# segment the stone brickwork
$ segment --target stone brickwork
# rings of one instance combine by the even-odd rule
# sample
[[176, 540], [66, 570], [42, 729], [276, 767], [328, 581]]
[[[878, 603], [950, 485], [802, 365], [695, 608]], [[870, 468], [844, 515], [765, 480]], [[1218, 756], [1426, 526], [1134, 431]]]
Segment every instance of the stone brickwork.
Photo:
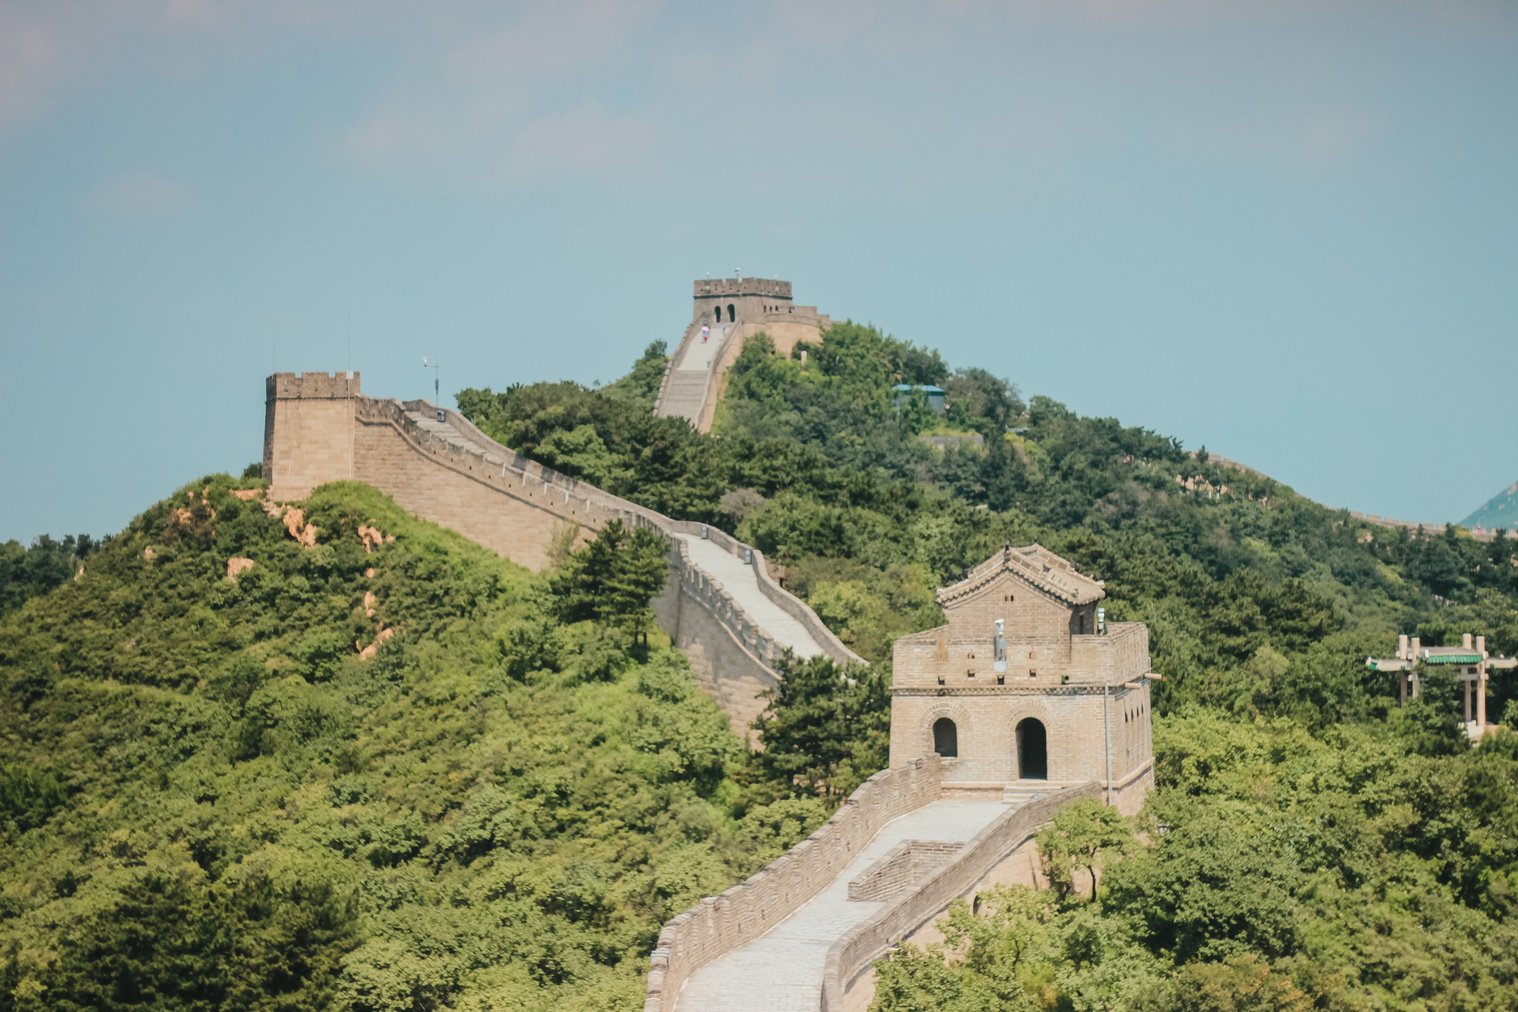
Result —
[[948, 621], [944, 626], [898, 639], [894, 647], [891, 731], [892, 766], [949, 747], [959, 759], [945, 783], [950, 787], [992, 788], [1028, 778], [1067, 783], [1101, 782], [1111, 802], [1125, 812], [1136, 811], [1153, 778], [1147, 629], [1136, 623], [1097, 624], [1096, 602], [1105, 594], [1099, 583], [1079, 574], [1063, 560], [1037, 545], [1019, 549], [1008, 548], [938, 595]]
[[792, 299], [792, 284], [787, 281], [772, 279], [736, 277], [698, 280], [693, 283], [695, 299], [719, 298], [753, 296], [788, 302]]
[[[656, 615], [677, 644], [688, 651], [699, 679], [743, 733], [764, 706], [760, 694], [778, 683], [772, 664], [783, 650], [825, 654], [842, 663], [862, 663], [806, 606], [771, 579], [761, 553], [706, 525], [677, 521], [559, 473], [490, 440], [462, 416], [420, 401], [402, 403], [360, 395], [358, 374], [276, 374], [267, 381], [264, 469], [274, 501], [300, 499], [325, 481], [355, 480], [374, 485], [410, 512], [450, 528], [529, 568], [541, 569], [548, 563], [547, 546], [567, 524], [587, 539], [612, 519], [654, 528], [670, 539], [670, 575], [665, 592], [652, 603]], [[688, 538], [706, 540], [743, 562], [754, 596], [793, 619], [790, 638], [779, 638], [749, 616], [757, 603], [744, 604], [736, 590], [713, 580], [689, 558]]]
[[1078, 798], [1101, 796], [1096, 783], [1061, 789], [1055, 793], [1012, 808], [961, 848], [941, 867], [867, 922], [835, 941], [829, 949], [824, 970], [820, 1008], [826, 1012], [840, 1012], [860, 1002], [850, 1001], [849, 986], [893, 945], [944, 912], [954, 898], [973, 895], [979, 885], [1010, 855], [1016, 853], [1061, 807]]
[[353, 440], [353, 401], [359, 396], [360, 376], [355, 372], [343, 373], [276, 374], [267, 378], [263, 473], [270, 483], [270, 496], [283, 499], [303, 499], [317, 484], [354, 477]]
[[696, 968], [762, 935], [829, 883], [887, 823], [938, 798], [944, 763], [931, 756], [877, 773], [858, 788], [827, 823], [781, 857], [745, 881], [673, 918], [661, 931], [651, 958], [644, 1012], [670, 1012], [686, 979]]
[[860, 876], [848, 884], [848, 898], [853, 901], [875, 901], [893, 899], [906, 892], [928, 875], [947, 864], [963, 847], [963, 843], [911, 840], [898, 845]]
[[[655, 415], [686, 418], [699, 431], [709, 431], [726, 374], [750, 337], [764, 332], [780, 355], [789, 355], [798, 343], [819, 343], [831, 320], [814, 306], [795, 305], [791, 298], [791, 282], [771, 279], [737, 278], [695, 281], [692, 318], [664, 376], [655, 404]], [[709, 339], [720, 346], [698, 380], [681, 369], [691, 348]], [[702, 326], [708, 327], [709, 335], [703, 339]]]

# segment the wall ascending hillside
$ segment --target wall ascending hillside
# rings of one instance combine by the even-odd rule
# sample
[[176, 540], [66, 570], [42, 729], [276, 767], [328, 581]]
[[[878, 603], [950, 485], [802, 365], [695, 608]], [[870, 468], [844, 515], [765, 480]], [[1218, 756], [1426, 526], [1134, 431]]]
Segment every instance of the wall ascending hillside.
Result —
[[[741, 601], [743, 593], [760, 596], [797, 620], [804, 629], [806, 648], [844, 662], [860, 662], [804, 604], [778, 586], [767, 574], [761, 554], [711, 527], [678, 521], [568, 477], [493, 442], [455, 411], [441, 411], [424, 402], [400, 402], [361, 396], [356, 374], [279, 374], [268, 379], [264, 468], [272, 500], [300, 499], [322, 482], [351, 479], [374, 485], [416, 515], [448, 527], [531, 569], [546, 567], [548, 545], [568, 525], [586, 539], [612, 519], [657, 529], [671, 539], [670, 576], [665, 592], [652, 604], [661, 624], [689, 655], [701, 685], [723, 706], [737, 729], [744, 732], [763, 707], [762, 692], [778, 684], [773, 663], [783, 649], [799, 647], [753, 621]], [[750, 586], [728, 588], [692, 562], [683, 536], [712, 542], [728, 555], [743, 560]]]

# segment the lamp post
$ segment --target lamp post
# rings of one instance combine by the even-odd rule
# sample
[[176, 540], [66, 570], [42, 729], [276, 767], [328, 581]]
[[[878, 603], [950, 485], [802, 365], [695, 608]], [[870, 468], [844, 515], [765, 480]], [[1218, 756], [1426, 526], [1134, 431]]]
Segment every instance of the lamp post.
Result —
[[434, 408], [439, 407], [440, 395], [439, 391], [440, 387], [440, 362], [435, 359], [429, 362], [429, 358], [423, 355], [421, 362], [424, 368], [431, 368], [434, 372]]

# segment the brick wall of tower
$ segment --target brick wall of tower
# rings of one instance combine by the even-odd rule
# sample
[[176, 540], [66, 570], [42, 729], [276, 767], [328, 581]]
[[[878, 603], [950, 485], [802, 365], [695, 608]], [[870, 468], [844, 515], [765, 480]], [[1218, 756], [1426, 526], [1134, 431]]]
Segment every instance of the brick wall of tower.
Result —
[[[946, 786], [981, 790], [1030, 776], [1020, 765], [1018, 727], [1025, 719], [1037, 720], [1046, 734], [1046, 779], [1055, 782], [1097, 781], [1122, 810], [1136, 810], [1152, 778], [1152, 747], [1149, 737], [1148, 629], [1140, 623], [1111, 623], [1101, 635], [1093, 631], [1095, 604], [1069, 605], [1011, 570], [988, 575], [983, 585], [945, 591], [946, 626], [898, 638], [894, 647], [890, 759], [893, 766], [935, 753], [934, 724], [946, 718], [954, 724], [957, 758], [945, 775]], [[1003, 621], [1004, 653], [998, 664], [995, 641], [997, 619]]]
[[315, 486], [332, 481], [354, 478], [354, 398], [359, 396], [360, 376], [355, 373], [278, 373], [267, 378], [263, 472], [270, 485], [269, 495], [273, 500], [303, 499]]

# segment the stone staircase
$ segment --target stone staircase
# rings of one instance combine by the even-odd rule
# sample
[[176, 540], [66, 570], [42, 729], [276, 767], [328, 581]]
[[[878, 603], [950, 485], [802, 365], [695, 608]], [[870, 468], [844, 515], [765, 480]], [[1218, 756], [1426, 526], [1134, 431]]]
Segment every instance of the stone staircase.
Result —
[[657, 411], [660, 416], [685, 418], [693, 423], [698, 418], [704, 403], [709, 377], [708, 371], [677, 370], [672, 372]]
[[700, 324], [694, 321], [687, 329], [666, 373], [654, 409], [655, 416], [664, 417], [682, 417], [698, 428], [710, 392], [715, 372], [719, 370], [724, 349], [738, 327], [732, 324], [713, 326], [706, 341], [701, 340]]
[[1044, 780], [1019, 780], [1007, 785], [1002, 792], [1001, 799], [1003, 803], [1020, 806], [1054, 794], [1074, 785]]

